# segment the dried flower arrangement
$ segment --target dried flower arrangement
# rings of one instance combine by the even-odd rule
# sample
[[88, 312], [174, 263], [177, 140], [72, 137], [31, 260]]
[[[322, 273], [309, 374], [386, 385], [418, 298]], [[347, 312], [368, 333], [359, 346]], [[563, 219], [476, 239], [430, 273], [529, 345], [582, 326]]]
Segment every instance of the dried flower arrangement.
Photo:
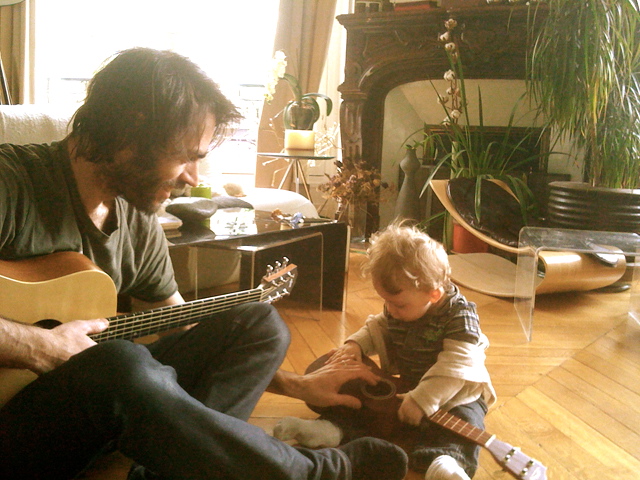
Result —
[[338, 171], [332, 175], [326, 174], [329, 181], [317, 187], [326, 199], [333, 198], [338, 202], [338, 210], [336, 214], [336, 219], [341, 220], [348, 211], [350, 206], [359, 203], [378, 203], [381, 199], [381, 194], [391, 193], [392, 187], [387, 182], [383, 182], [379, 170], [369, 165], [363, 160], [359, 158], [351, 159], [347, 158], [334, 162]]

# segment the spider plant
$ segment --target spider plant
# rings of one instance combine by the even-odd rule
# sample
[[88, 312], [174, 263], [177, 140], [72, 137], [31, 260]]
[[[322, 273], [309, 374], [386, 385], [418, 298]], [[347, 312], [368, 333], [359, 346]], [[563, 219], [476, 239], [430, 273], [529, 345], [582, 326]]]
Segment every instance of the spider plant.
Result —
[[[451, 69], [443, 76], [449, 83], [447, 98], [440, 94], [431, 83], [446, 114], [443, 124], [444, 133], [434, 132], [425, 126], [422, 131], [423, 138], [412, 145], [413, 148], [419, 146], [436, 153], [434, 158], [439, 158], [435, 166], [422, 189], [421, 196], [427, 190], [431, 181], [443, 166], [449, 168], [451, 178], [463, 177], [476, 179], [475, 212], [477, 219], [481, 221], [481, 192], [483, 179], [499, 180], [505, 183], [519, 200], [523, 221], [527, 222], [528, 217], [537, 212], [536, 202], [533, 194], [527, 185], [524, 175], [525, 167], [532, 165], [547, 153], [535, 154], [524, 148], [538, 131], [532, 128], [527, 129], [524, 135], [516, 139], [513, 131], [516, 113], [521, 99], [513, 106], [507, 125], [500, 140], [495, 140], [484, 123], [482, 92], [478, 86], [478, 126], [473, 128], [468, 111], [468, 100], [462, 63], [455, 42], [449, 42], [445, 47]], [[447, 22], [448, 31], [452, 33], [456, 26]], [[462, 117], [464, 124], [458, 123]]]

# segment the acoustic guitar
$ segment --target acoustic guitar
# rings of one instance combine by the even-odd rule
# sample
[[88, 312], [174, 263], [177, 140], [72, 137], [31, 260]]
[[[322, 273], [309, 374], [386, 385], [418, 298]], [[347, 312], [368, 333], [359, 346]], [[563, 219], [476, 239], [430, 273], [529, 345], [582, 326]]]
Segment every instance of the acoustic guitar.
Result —
[[[294, 286], [297, 275], [297, 267], [286, 259], [269, 267], [259, 286], [253, 289], [196, 300], [176, 305], [160, 307], [147, 311], [116, 315], [117, 293], [111, 278], [82, 254], [74, 252], [59, 252], [48, 255], [16, 261], [0, 261], [0, 317], [51, 329], [70, 320], [83, 319], [106, 318], [111, 322], [106, 330], [89, 336], [97, 343], [114, 339], [134, 339], [202, 321], [216, 313], [226, 311], [237, 305], [256, 301], [271, 303], [289, 294]], [[26, 370], [0, 368], [0, 407], [38, 376], [34, 373]]]
[[[396, 395], [410, 391], [409, 385], [398, 377], [392, 376], [381, 370], [375, 362], [367, 357], [363, 357], [363, 361], [382, 380], [373, 386], [360, 379], [349, 381], [341, 388], [340, 393], [352, 395], [362, 401], [362, 408], [356, 411], [347, 407], [318, 407], [308, 404], [309, 408], [332, 420], [339, 422], [344, 421], [353, 426], [353, 416], [357, 416], [357, 425], [365, 425], [367, 430], [366, 434], [406, 445], [412, 445], [420, 429], [403, 423], [398, 419], [397, 412], [402, 401]], [[515, 478], [521, 480], [547, 480], [546, 467], [538, 461], [527, 456], [519, 449], [499, 440], [493, 435], [477, 427], [446, 411], [440, 410], [423, 421], [435, 423], [488, 450], [501, 467]], [[316, 359], [306, 370], [307, 374], [323, 366], [330, 357], [328, 353]]]

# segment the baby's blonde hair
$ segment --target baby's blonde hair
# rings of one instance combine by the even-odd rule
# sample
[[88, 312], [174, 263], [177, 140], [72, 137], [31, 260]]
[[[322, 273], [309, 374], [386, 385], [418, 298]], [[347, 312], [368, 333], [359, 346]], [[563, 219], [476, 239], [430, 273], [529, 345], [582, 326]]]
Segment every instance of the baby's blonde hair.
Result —
[[379, 283], [384, 290], [392, 294], [396, 294], [408, 287], [413, 287], [420, 290], [432, 290], [447, 286], [450, 281], [450, 267], [447, 254], [442, 244], [433, 239], [428, 235], [414, 226], [407, 225], [400, 222], [391, 224], [380, 232], [373, 234], [370, 240], [370, 246], [367, 251], [368, 257], [368, 263], [364, 266], [365, 273], [369, 273], [374, 281]]

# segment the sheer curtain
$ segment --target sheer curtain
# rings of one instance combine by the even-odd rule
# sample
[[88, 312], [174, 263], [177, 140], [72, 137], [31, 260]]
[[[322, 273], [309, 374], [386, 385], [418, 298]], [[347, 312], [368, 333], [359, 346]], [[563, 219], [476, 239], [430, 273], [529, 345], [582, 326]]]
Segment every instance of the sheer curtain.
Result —
[[[331, 33], [335, 15], [336, 0], [280, 0], [278, 24], [274, 45], [274, 52], [281, 49], [287, 55], [288, 65], [287, 71], [297, 77], [304, 92], [317, 92], [319, 87], [327, 55]], [[258, 152], [279, 152], [283, 146], [283, 126], [280, 112], [292, 98], [291, 92], [285, 82], [281, 82], [276, 90], [273, 101], [263, 107], [258, 138]], [[256, 187], [270, 187], [278, 184], [286, 166], [286, 160], [273, 161], [263, 166], [267, 158], [258, 156], [256, 168]]]
[[27, 104], [33, 102], [34, 89], [33, 58], [35, 45], [33, 25], [35, 17], [34, 13], [36, 0], [25, 0], [20, 3], [13, 5], [0, 7], [0, 52], [10, 93], [14, 104]]

